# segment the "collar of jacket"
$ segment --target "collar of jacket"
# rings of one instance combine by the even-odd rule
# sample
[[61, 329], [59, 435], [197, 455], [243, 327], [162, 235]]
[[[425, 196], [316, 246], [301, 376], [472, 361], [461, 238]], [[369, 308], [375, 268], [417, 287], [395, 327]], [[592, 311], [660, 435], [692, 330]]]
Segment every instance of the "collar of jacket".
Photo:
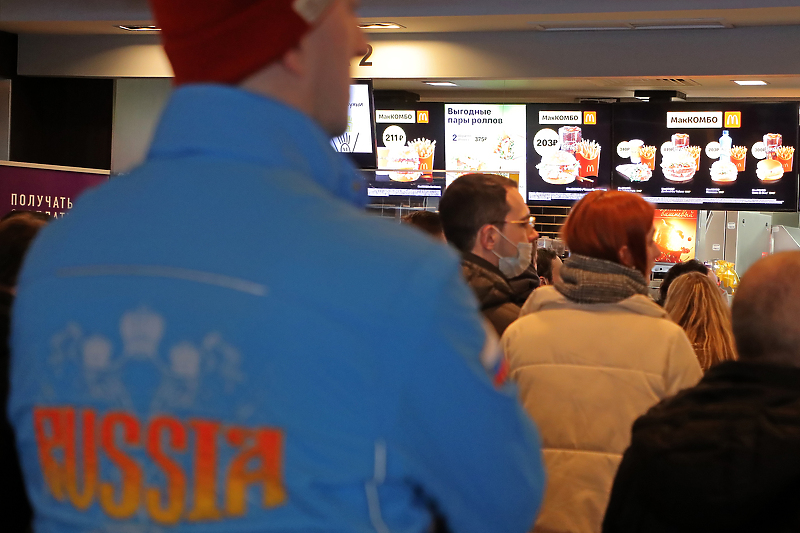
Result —
[[[203, 156], [249, 162], [271, 168], [289, 169], [306, 175], [334, 195], [359, 207], [367, 205], [366, 183], [347, 158], [333, 149], [327, 136], [313, 120], [301, 112], [275, 100], [229, 86], [209, 84], [185, 85], [174, 90], [162, 116], [148, 155], [149, 159]], [[227, 175], [219, 179], [232, 179]]]
[[484, 259], [470, 253], [462, 255], [462, 272], [467, 283], [471, 288], [479, 301], [481, 310], [488, 309], [511, 303], [518, 307], [511, 287], [507, 279], [499, 269]]
[[734, 383], [741, 385], [754, 384], [767, 384], [771, 386], [793, 390], [800, 392], [800, 368], [785, 365], [745, 361], [728, 361], [712, 366], [701, 380], [701, 384]]
[[652, 301], [649, 297], [639, 294], [627, 298], [614, 303], [596, 303], [586, 304], [574, 302], [562, 294], [553, 286], [545, 286], [534, 290], [522, 309], [521, 316], [538, 311], [553, 309], [580, 309], [595, 312], [618, 312], [622, 310], [642, 315], [668, 319], [668, 315], [665, 310]]
[[481, 257], [470, 252], [462, 253], [462, 262], [468, 262], [473, 263], [479, 266], [484, 269], [489, 271], [501, 277], [507, 282], [508, 280], [499, 268], [491, 263], [487, 260]]

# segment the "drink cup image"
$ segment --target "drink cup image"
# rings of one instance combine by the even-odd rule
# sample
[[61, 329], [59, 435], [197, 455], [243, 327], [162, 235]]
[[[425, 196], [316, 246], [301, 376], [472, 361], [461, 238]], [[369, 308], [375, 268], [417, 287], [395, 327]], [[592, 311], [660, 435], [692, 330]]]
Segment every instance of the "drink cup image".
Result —
[[747, 147], [743, 146], [733, 146], [731, 150], [731, 162], [735, 164], [739, 172], [745, 171], [747, 151], [748, 153]]
[[676, 133], [671, 136], [671, 140], [673, 145], [676, 149], [685, 148], [689, 148], [689, 135], [682, 133]]
[[561, 143], [561, 149], [574, 154], [574, 153], [577, 148], [577, 144], [582, 141], [582, 132], [580, 127], [574, 126], [562, 126], [558, 131]]
[[629, 142], [631, 163], [636, 164], [641, 163], [640, 150], [644, 143], [641, 139], [634, 139]]
[[[388, 164], [388, 160], [390, 149], [386, 147], [377, 147], [377, 169], [386, 169]], [[386, 175], [388, 173], [384, 171], [385, 172], [378, 172], [378, 174]]]
[[782, 135], [778, 134], [768, 133], [763, 136], [763, 141], [765, 145], [766, 151], [766, 155], [768, 159], [773, 159], [775, 153], [778, 148], [782, 146]]

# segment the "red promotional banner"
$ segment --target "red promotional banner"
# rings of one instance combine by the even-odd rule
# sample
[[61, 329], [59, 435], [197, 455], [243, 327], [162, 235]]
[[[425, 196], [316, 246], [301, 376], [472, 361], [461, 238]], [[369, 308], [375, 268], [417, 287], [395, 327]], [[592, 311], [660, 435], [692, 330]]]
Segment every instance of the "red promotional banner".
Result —
[[56, 217], [63, 216], [72, 206], [75, 199], [85, 190], [108, 180], [110, 172], [105, 170], [85, 169], [0, 161], [0, 217], [14, 210], [25, 210], [43, 212]]
[[674, 263], [682, 262], [695, 257], [695, 248], [697, 225], [697, 210], [678, 210], [656, 209], [654, 222], [655, 232], [654, 238], [661, 253], [656, 262]]

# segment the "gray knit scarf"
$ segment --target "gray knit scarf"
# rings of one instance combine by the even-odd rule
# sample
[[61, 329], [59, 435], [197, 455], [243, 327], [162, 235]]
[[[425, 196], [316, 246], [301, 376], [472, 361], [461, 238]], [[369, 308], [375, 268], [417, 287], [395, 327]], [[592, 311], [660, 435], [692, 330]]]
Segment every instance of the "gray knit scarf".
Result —
[[637, 294], [648, 295], [648, 288], [642, 273], [635, 269], [614, 262], [580, 255], [574, 254], [566, 260], [560, 270], [561, 281], [555, 283], [555, 288], [568, 299], [578, 303], [596, 304], [601, 303], [615, 303]]

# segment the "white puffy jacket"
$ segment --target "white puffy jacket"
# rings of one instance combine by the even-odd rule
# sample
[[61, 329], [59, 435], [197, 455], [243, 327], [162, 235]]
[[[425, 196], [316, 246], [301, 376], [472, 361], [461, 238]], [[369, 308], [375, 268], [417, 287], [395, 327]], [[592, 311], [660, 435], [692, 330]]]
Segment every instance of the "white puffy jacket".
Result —
[[551, 287], [536, 289], [522, 308], [521, 318], [509, 326], [502, 338], [502, 344], [510, 365], [511, 376], [519, 386], [521, 402], [540, 428], [548, 480], [543, 506], [533, 531], [544, 533], [558, 532], [581, 533], [599, 532], [615, 474], [622, 455], [629, 444], [632, 422], [660, 400], [697, 383], [703, 375], [692, 347], [682, 329], [668, 318], [665, 311], [645, 296], [637, 295], [613, 304], [576, 304]]

